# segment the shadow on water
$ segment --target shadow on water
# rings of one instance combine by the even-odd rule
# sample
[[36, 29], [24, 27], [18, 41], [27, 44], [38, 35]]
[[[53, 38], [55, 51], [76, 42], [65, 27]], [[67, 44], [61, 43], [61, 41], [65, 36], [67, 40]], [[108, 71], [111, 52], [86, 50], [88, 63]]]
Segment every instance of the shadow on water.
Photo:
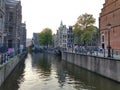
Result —
[[38, 72], [43, 74], [44, 77], [45, 75], [49, 77], [51, 75], [51, 71], [53, 67], [56, 71], [56, 75], [58, 76], [54, 77], [58, 80], [59, 86], [59, 87], [63, 88], [70, 85], [70, 86], [74, 87], [74, 90], [119, 90], [120, 88], [120, 84], [113, 81], [100, 76], [101, 75], [98, 75], [82, 68], [80, 68], [74, 65], [61, 60], [61, 58], [57, 56], [57, 57], [53, 55], [49, 54], [43, 54], [45, 53], [39, 54], [33, 54], [35, 53], [32, 54], [33, 58], [32, 56], [33, 64], [32, 62], [33, 66], [33, 67], [37, 67]]
[[120, 90], [120, 84], [111, 80], [108, 79], [97, 74], [91, 72], [82, 68], [80, 68], [74, 65], [63, 61], [62, 63], [65, 70], [66, 71], [70, 78], [68, 81], [69, 84], [73, 84], [74, 82], [74, 87], [78, 90], [83, 90], [81, 89], [90, 90]]
[[32, 53], [32, 67], [35, 68], [36, 68], [37, 72], [43, 75], [44, 76], [50, 76], [51, 75], [52, 65], [54, 62], [54, 60], [58, 61], [56, 62], [61, 61], [61, 58], [58, 56], [52, 54], [40, 53]]
[[25, 60], [25, 59], [21, 60], [20, 62], [13, 71], [3, 84], [1, 85], [0, 90], [17, 90], [19, 88], [19, 84], [23, 81], [25, 80], [23, 78], [24, 74], [25, 62], [24, 64]]
[[44, 76], [50, 76], [51, 74], [51, 61], [48, 59], [50, 59], [48, 54], [42, 53], [32, 53], [32, 67], [35, 68], [36, 68], [37, 72], [38, 73], [42, 74]]

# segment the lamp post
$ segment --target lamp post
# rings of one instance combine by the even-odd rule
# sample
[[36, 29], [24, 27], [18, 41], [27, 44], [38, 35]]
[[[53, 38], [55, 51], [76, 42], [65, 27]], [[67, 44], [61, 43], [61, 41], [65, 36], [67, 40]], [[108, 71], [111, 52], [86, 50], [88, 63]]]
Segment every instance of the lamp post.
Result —
[[108, 53], [108, 57], [111, 57], [111, 51], [110, 38], [110, 34], [111, 24], [109, 23], [105, 26], [107, 26], [108, 32], [108, 47], [107, 45]]

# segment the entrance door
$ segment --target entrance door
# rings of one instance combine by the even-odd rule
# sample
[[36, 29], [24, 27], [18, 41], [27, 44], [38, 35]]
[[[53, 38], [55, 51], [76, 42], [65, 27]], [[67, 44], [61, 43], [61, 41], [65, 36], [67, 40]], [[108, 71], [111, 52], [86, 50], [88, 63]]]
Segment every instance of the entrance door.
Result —
[[102, 45], [102, 49], [105, 49], [105, 46], [103, 42]]

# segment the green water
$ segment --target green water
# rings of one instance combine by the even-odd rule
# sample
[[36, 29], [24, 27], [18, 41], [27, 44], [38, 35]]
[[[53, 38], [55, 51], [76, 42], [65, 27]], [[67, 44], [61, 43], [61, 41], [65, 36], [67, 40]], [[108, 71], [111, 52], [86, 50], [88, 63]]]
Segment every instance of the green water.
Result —
[[49, 54], [37, 53], [31, 53], [33, 54], [28, 54], [27, 58], [20, 63], [15, 69], [12, 73], [7, 79], [4, 84], [0, 87], [0, 90], [120, 90], [120, 84], [95, 74], [71, 64], [65, 62], [60, 59], [60, 57]]

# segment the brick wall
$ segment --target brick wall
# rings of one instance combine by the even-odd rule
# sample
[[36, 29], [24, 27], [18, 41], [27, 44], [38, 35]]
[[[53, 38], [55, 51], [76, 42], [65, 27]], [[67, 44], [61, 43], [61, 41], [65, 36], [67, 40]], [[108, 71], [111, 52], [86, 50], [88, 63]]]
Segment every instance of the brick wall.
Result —
[[100, 14], [100, 19], [99, 17], [100, 22], [99, 20], [100, 32], [100, 37], [103, 33], [105, 37], [104, 39], [105, 39], [104, 45], [105, 43], [105, 47], [106, 49], [108, 42], [107, 44], [108, 40], [108, 37], [107, 39], [108, 35], [108, 30], [106, 26], [109, 22], [111, 24], [110, 35], [110, 43], [112, 48], [115, 49], [120, 49], [120, 0], [106, 0], [105, 4], [104, 4]]

